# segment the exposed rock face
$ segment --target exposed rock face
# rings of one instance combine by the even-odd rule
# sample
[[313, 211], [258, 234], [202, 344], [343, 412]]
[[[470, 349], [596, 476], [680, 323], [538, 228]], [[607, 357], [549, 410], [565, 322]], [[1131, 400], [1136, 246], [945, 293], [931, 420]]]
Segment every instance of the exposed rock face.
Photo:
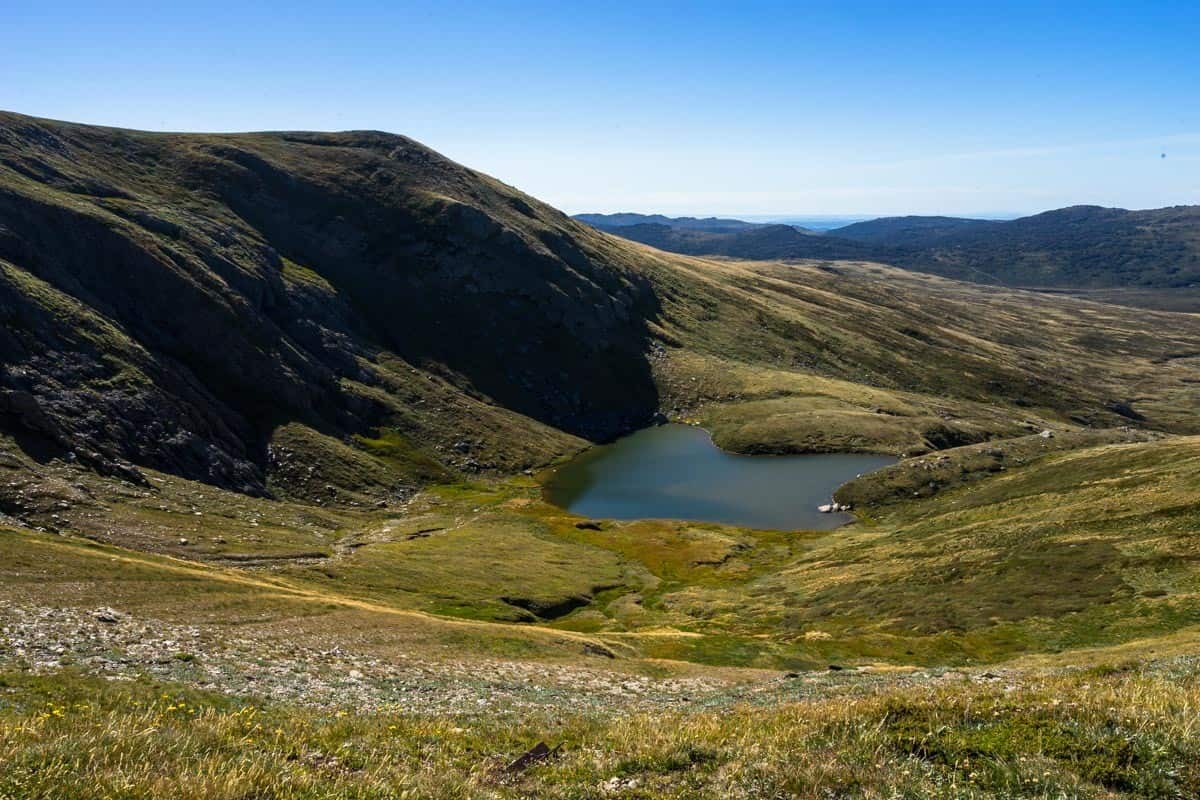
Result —
[[0, 113], [0, 428], [114, 468], [128, 461], [247, 492], [265, 492], [266, 444], [276, 426], [295, 420], [339, 439], [399, 420], [415, 426], [407, 410], [433, 401], [423, 387], [435, 379], [463, 395], [586, 437], [605, 439], [649, 419], [658, 403], [647, 361], [647, 322], [659, 312], [651, 286], [604, 237], [502, 184], [451, 162], [407, 138], [379, 133], [210, 135], [150, 134], [56, 123]]

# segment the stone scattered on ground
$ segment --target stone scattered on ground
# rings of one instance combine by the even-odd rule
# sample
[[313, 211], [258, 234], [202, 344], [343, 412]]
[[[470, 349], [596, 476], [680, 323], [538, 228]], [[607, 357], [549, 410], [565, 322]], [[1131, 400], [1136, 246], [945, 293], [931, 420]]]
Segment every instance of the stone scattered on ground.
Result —
[[[69, 667], [117, 681], [151, 677], [230, 695], [319, 707], [383, 710], [422, 715], [471, 715], [554, 709], [607, 715], [673, 709], [709, 710], [736, 704], [770, 705], [839, 693], [856, 693], [966, 681], [996, 683], [1012, 688], [1037, 673], [1020, 669], [874, 669], [836, 665], [809, 672], [752, 673], [758, 677], [741, 683], [711, 677], [651, 677], [633, 672], [554, 663], [458, 658], [439, 660], [398, 653], [386, 659], [336, 646], [325, 649], [301, 645], [287, 639], [240, 631], [237, 626], [172, 624], [107, 607], [94, 609], [54, 608], [0, 601], [0, 669], [22, 669], [46, 673]], [[1144, 665], [1151, 671], [1194, 671], [1197, 659], [1175, 658]]]

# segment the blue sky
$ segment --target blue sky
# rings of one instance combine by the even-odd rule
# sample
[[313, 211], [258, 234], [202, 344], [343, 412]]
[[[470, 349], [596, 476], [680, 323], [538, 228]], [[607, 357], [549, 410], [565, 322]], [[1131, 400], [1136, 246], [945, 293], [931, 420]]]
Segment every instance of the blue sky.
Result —
[[1146, 207], [1200, 202], [1200, 2], [918, 3], [554, 3], [452, 2], [133, 3], [0, 0], [0, 108], [53, 118], [154, 130], [379, 129], [403, 133], [571, 212], [620, 210], [769, 215], [1028, 212], [1077, 203]]

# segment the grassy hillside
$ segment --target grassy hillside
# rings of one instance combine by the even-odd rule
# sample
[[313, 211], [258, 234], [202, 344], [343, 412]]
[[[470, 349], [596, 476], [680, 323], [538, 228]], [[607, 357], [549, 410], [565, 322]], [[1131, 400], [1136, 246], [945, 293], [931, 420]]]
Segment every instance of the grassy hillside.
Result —
[[644, 353], [657, 299], [624, 250], [580, 223], [402, 137], [373, 133], [328, 134], [162, 135], [53, 123], [9, 114], [0, 117], [0, 303], [5, 320], [0, 347], [9, 370], [3, 374], [5, 424], [110, 471], [127, 460], [250, 492], [265, 492], [275, 431], [294, 422], [330, 438], [393, 436], [452, 466], [523, 467], [579, 446], [569, 435], [608, 436], [648, 420], [657, 402]]
[[[66, 537], [10, 528], [0, 532], [0, 763], [0, 790], [12, 796], [245, 797], [631, 796], [652, 798], [823, 794], [1004, 797], [1177, 797], [1200, 790], [1194, 726], [1200, 605], [1193, 547], [1200, 443], [1177, 438], [1122, 442], [1118, 433], [1005, 442], [1002, 457], [972, 447], [915, 459], [843, 490], [863, 502], [861, 523], [825, 534], [772, 534], [718, 526], [637, 522], [582, 529], [517, 485], [438, 490], [405, 513], [317, 509], [255, 499], [166, 476], [154, 476], [154, 494], [62, 464], [44, 467], [38, 487], [83, 493], [105, 507], [63, 509], [49, 501], [43, 520], [60, 524]], [[484, 610], [486, 591], [470, 564], [520, 563], [519, 539], [532, 523], [541, 585], [553, 591], [563, 564], [586, 583], [617, 564], [626, 582], [555, 620], [517, 623], [463, 618], [469, 606], [421, 610], [422, 597], [453, 597]], [[237, 561], [284, 531], [328, 543], [328, 553], [277, 552], [278, 560]], [[142, 530], [141, 547], [169, 549], [185, 559], [95, 544], [71, 531]], [[502, 554], [438, 540], [477, 529], [504, 545]], [[522, 770], [505, 767], [540, 740], [562, 750]], [[388, 558], [389, 542], [436, 545], [436, 558]], [[899, 502], [912, 473], [945, 487]], [[371, 561], [416, 590], [409, 596], [382, 585]], [[794, 673], [739, 666], [821, 668]], [[979, 458], [1000, 458], [1004, 469], [983, 469]], [[491, 591], [509, 591], [495, 575]]]
[[[0, 116], [0, 796], [196, 796], [885, 796], [885, 786], [916, 796], [1181, 796], [1198, 790], [1191, 714], [1199, 624], [1200, 318], [958, 281], [864, 261], [740, 261], [673, 254], [599, 232], [404, 138], [380, 133], [195, 135], [149, 134]], [[703, 425], [721, 447], [750, 454], [861, 450], [907, 457], [838, 491], [859, 519], [835, 531], [771, 531], [667, 520], [583, 520], [543, 501], [538, 468], [656, 417]], [[566, 749], [529, 770], [497, 770], [541, 738]]]
[[[828, 533], [761, 531], [713, 524], [647, 520], [576, 525], [581, 519], [544, 503], [537, 483], [529, 477], [429, 488], [397, 509], [329, 507], [257, 499], [154, 472], [147, 490], [67, 464], [36, 465], [10, 450], [3, 479], [26, 503], [19, 522], [0, 539], [5, 558], [0, 578], [7, 600], [19, 606], [113, 607], [178, 624], [253, 625], [260, 636], [340, 636], [333, 621], [351, 612], [364, 632], [397, 615], [408, 621], [375, 643], [389, 652], [437, 649], [439, 641], [456, 642], [471, 623], [470, 653], [487, 652], [519, 642], [529, 656], [563, 647], [576, 659], [649, 659], [771, 669], [821, 668], [828, 664], [982, 664], [1026, 654], [1063, 652], [1181, 634], [1200, 625], [1200, 558], [1193, 552], [1200, 478], [1200, 439], [1118, 431], [1032, 436], [916, 457], [843, 487], [838, 498], [855, 506], [860, 522]], [[61, 537], [39, 535], [30, 528], [58, 531]]]
[[1194, 433], [1200, 325], [1196, 317], [1139, 311], [964, 284], [877, 265], [851, 263], [781, 264], [706, 260], [674, 262], [677, 294], [665, 292], [663, 320], [680, 346], [669, 350], [659, 366], [664, 403], [682, 417], [702, 421], [723, 447], [750, 452], [783, 452], [830, 447], [908, 452], [1014, 435], [1046, 427], [1130, 425]]
[[[370, 502], [400, 500], [419, 486], [452, 474], [507, 473], [538, 466], [584, 445], [647, 423], [656, 412], [705, 415], [723, 445], [748, 452], [831, 449], [913, 450], [1012, 434], [1022, 425], [1138, 423], [1187, 433], [1195, 421], [1181, 411], [1195, 396], [1185, 381], [1200, 339], [1196, 320], [1161, 317], [1166, 338], [1139, 334], [1153, 320], [1065, 300], [982, 292], [867, 265], [735, 265], [673, 256], [607, 236], [402, 137], [378, 133], [197, 135], [144, 133], [49, 122], [8, 114], [0, 118], [0, 310], [5, 319], [0, 346], [9, 369], [0, 374], [0, 426], [41, 458], [64, 457], [137, 480], [137, 468], [152, 468], [255, 494]], [[817, 404], [826, 424], [791, 426]], [[730, 374], [761, 385], [715, 387]], [[851, 443], [847, 424], [863, 432]]]

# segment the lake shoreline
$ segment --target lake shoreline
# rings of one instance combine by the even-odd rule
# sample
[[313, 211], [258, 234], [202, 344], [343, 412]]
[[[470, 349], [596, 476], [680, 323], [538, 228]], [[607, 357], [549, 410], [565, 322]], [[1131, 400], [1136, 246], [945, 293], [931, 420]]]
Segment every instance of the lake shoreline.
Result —
[[608, 444], [594, 446], [539, 476], [546, 502], [582, 516], [613, 519], [670, 519], [776, 530], [829, 530], [854, 520], [850, 514], [821, 512], [817, 508], [828, 503], [839, 486], [861, 475], [897, 462], [894, 456], [852, 453], [822, 453], [761, 456], [727, 452], [717, 446], [709, 432], [698, 426], [670, 423], [643, 429]]

